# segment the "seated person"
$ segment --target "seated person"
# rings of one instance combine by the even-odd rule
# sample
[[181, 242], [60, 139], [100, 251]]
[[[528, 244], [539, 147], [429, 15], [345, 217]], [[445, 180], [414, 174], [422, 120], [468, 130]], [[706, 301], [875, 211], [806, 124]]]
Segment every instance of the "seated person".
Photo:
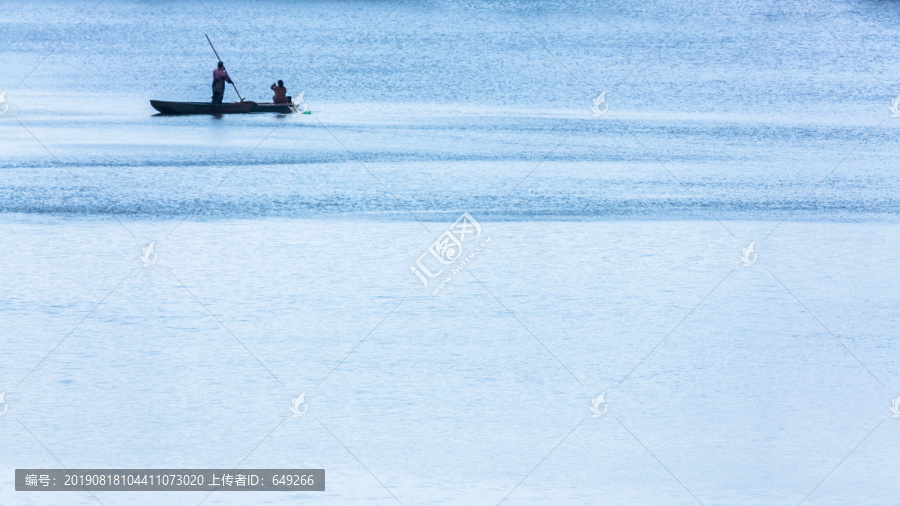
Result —
[[274, 92], [273, 99], [273, 103], [278, 104], [290, 103], [292, 101], [286, 95], [286, 89], [281, 79], [277, 83], [272, 85], [271, 88]]

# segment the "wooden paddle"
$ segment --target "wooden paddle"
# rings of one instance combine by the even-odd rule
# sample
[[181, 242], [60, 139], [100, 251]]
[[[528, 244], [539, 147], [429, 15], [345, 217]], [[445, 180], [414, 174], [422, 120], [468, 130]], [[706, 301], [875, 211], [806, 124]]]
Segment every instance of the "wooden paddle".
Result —
[[[205, 35], [208, 41], [216, 56], [218, 61], [222, 61], [207, 35]], [[244, 102], [244, 100], [240, 95], [233, 82], [231, 82], [232, 85], [241, 102]], [[224, 65], [223, 68], [224, 70]], [[226, 72], [227, 74], [227, 69]]]

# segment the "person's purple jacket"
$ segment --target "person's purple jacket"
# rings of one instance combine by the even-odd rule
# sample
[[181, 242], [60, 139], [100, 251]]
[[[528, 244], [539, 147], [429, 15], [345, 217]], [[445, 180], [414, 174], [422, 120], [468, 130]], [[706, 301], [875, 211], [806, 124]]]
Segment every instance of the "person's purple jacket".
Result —
[[224, 69], [218, 69], [218, 68], [213, 71], [213, 77], [215, 81], [223, 80], [230, 83], [231, 82], [230, 78], [227, 73]]

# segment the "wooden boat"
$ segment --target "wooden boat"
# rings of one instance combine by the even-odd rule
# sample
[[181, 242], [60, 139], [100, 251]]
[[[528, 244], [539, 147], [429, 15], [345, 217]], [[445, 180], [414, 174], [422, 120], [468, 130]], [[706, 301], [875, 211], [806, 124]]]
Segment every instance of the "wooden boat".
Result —
[[231, 103], [213, 104], [209, 102], [175, 102], [150, 100], [151, 106], [164, 115], [190, 115], [203, 114], [212, 115], [258, 113], [273, 113], [292, 114], [291, 104], [258, 103], [250, 101]]

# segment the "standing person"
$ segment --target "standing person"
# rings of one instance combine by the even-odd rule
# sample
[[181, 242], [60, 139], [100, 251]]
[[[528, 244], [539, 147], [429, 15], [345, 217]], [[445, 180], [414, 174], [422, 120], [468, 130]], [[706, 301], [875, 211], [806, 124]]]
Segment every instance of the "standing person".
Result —
[[213, 90], [212, 101], [213, 104], [220, 104], [222, 103], [226, 82], [233, 83], [225, 70], [223, 61], [218, 61], [217, 68], [213, 71], [213, 75], [212, 92]]
[[274, 92], [273, 99], [273, 103], [277, 104], [290, 103], [290, 99], [286, 95], [286, 88], [285, 88], [282, 80], [278, 80], [277, 83], [272, 85], [271, 88]]

